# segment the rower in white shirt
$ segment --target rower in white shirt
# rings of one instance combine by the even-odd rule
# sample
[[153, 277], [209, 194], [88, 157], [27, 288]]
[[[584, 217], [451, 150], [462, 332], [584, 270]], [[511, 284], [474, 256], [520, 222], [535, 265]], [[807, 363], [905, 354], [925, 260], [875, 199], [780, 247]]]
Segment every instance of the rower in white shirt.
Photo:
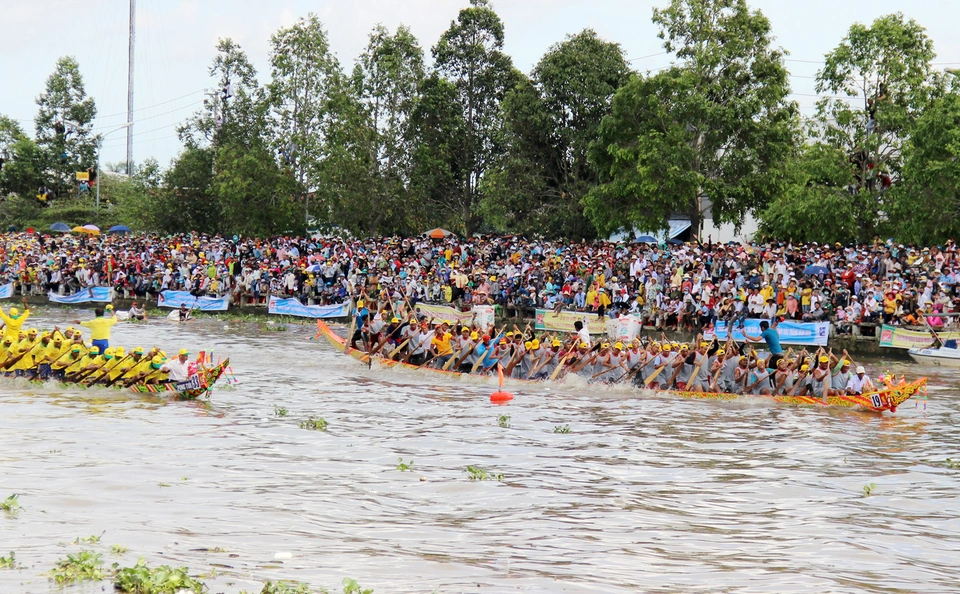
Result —
[[857, 372], [849, 379], [845, 390], [847, 394], [854, 395], [858, 395], [862, 394], [866, 391], [870, 391], [874, 389], [874, 385], [870, 379], [865, 373], [865, 370], [863, 366], [858, 366], [855, 371]]
[[175, 382], [182, 382], [187, 380], [190, 375], [189, 370], [188, 359], [190, 352], [186, 349], [181, 349], [178, 354], [177, 358], [166, 362], [160, 367], [160, 371], [167, 372], [170, 381]]

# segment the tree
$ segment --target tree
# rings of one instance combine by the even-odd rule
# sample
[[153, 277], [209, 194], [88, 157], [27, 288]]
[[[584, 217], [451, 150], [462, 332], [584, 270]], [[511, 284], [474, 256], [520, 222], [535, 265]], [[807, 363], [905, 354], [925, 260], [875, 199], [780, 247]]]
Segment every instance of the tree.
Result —
[[826, 55], [824, 68], [817, 75], [817, 92], [833, 94], [820, 100], [810, 130], [815, 139], [837, 149], [837, 158], [849, 168], [846, 188], [861, 229], [870, 237], [881, 221], [881, 206], [889, 189], [894, 188], [903, 180], [903, 155], [904, 145], [924, 110], [939, 92], [940, 82], [933, 72], [931, 63], [935, 55], [932, 42], [919, 24], [898, 13], [877, 18], [869, 27], [860, 23], [854, 24], [838, 46]]
[[957, 240], [960, 236], [960, 89], [955, 88], [926, 108], [913, 127], [911, 137], [904, 149], [903, 182], [892, 189], [892, 199], [884, 201], [888, 208], [887, 214], [893, 230], [892, 234], [901, 241], [925, 245], [939, 244], [948, 239]]
[[299, 186], [296, 190], [304, 202], [304, 221], [311, 219], [309, 209], [309, 195], [321, 186], [320, 165], [326, 157], [325, 146], [327, 130], [331, 124], [330, 99], [334, 89], [342, 85], [342, 74], [339, 63], [330, 50], [326, 32], [317, 16], [312, 13], [292, 26], [277, 32], [271, 38], [271, 83], [267, 86], [271, 111], [272, 141], [284, 168], [288, 169]]
[[849, 169], [842, 158], [842, 152], [828, 145], [818, 143], [804, 147], [800, 155], [791, 161], [787, 170], [787, 182], [784, 193], [771, 202], [767, 208], [760, 213], [760, 235], [798, 242], [815, 242], [825, 243], [858, 241], [867, 242], [871, 238], [864, 235], [857, 222], [857, 214], [845, 188], [849, 181]]
[[746, 214], [763, 208], [784, 186], [786, 165], [797, 146], [796, 105], [787, 100], [789, 89], [782, 51], [772, 47], [770, 23], [760, 11], [750, 11], [745, 0], [672, 0], [670, 6], [653, 12], [667, 51], [675, 53], [681, 64], [649, 77], [636, 76], [614, 95], [613, 113], [604, 119], [589, 157], [598, 170], [600, 184], [585, 197], [585, 210], [602, 235], [625, 229], [665, 229], [672, 214], [689, 215], [695, 234], [699, 235], [703, 206], [709, 201], [714, 222], [740, 224]]
[[43, 173], [46, 160], [40, 147], [28, 137], [16, 121], [0, 115], [0, 158], [3, 162], [0, 168], [0, 199], [15, 194], [23, 198], [34, 199], [38, 188], [45, 182]]
[[484, 206], [490, 218], [508, 230], [551, 237], [596, 238], [596, 229], [584, 216], [581, 201], [597, 181], [596, 170], [589, 164], [587, 156], [590, 143], [594, 140], [603, 117], [609, 114], [613, 94], [628, 80], [630, 71], [619, 45], [601, 40], [594, 31], [588, 29], [553, 46], [534, 68], [531, 81], [523, 80], [506, 95], [503, 104], [508, 149], [486, 180], [487, 196]]
[[[500, 18], [489, 6], [488, 0], [471, 0], [471, 7], [461, 10], [458, 17], [444, 33], [433, 50], [436, 71], [454, 84], [456, 97], [464, 125], [464, 141], [452, 147], [458, 152], [457, 158], [464, 170], [453, 193], [439, 197], [446, 213], [459, 221], [459, 225], [469, 237], [481, 222], [476, 208], [482, 200], [481, 180], [493, 161], [502, 151], [502, 141], [500, 105], [507, 91], [515, 86], [520, 76], [513, 68], [510, 58], [503, 52], [504, 30]], [[437, 153], [434, 148], [425, 152]]]
[[36, 101], [39, 108], [35, 119], [37, 144], [43, 152], [44, 182], [55, 197], [62, 198], [72, 193], [76, 186], [75, 173], [95, 166], [98, 139], [92, 132], [92, 122], [97, 112], [93, 98], [87, 97], [78, 63], [75, 58], [67, 56], [58, 60], [54, 71], [47, 79], [44, 92], [39, 95]]
[[354, 204], [354, 210], [362, 215], [359, 225], [368, 234], [375, 235], [381, 232], [415, 232], [407, 215], [413, 211], [409, 187], [412, 165], [412, 140], [410, 132], [411, 118], [419, 99], [420, 86], [424, 78], [423, 52], [416, 38], [406, 26], [400, 26], [392, 36], [383, 26], [377, 26], [370, 35], [368, 45], [353, 72], [353, 93], [358, 99], [357, 109], [352, 109], [348, 112], [363, 119], [357, 125], [370, 128], [357, 136], [366, 143], [369, 185]]

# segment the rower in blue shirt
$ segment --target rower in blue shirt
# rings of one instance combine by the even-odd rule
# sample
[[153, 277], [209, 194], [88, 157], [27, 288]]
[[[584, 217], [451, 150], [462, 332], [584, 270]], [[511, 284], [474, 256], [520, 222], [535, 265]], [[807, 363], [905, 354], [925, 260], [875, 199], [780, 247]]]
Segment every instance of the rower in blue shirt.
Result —
[[744, 328], [742, 332], [745, 338], [749, 342], [765, 342], [767, 349], [771, 354], [770, 359], [767, 364], [769, 368], [775, 369], [779, 361], [783, 356], [783, 350], [780, 344], [779, 334], [777, 330], [778, 321], [775, 319], [772, 326], [768, 321], [764, 320], [759, 323], [761, 331], [759, 336], [750, 335]]

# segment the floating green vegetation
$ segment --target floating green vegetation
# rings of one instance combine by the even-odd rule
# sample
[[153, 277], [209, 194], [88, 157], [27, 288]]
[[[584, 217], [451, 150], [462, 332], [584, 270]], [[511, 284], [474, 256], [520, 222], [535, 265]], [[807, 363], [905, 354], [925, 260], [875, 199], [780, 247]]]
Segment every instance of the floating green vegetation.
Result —
[[98, 535], [92, 535], [88, 537], [78, 537], [72, 544], [78, 544], [91, 543], [89, 544], [99, 543], [105, 531]]
[[0, 556], [0, 569], [14, 569], [19, 568], [15, 558], [15, 554], [12, 550], [7, 557]]
[[279, 406], [275, 404], [274, 407], [274, 415], [277, 417], [286, 417], [289, 412], [287, 408]]
[[468, 465], [465, 470], [469, 475], [469, 479], [473, 481], [494, 480], [501, 481], [503, 478], [503, 474], [490, 473], [481, 467], [473, 465]]
[[404, 463], [402, 457], [398, 459], [398, 464], [396, 468], [399, 471], [411, 471], [414, 463], [411, 459], [409, 463]]
[[111, 545], [111, 552], [115, 555], [122, 555], [128, 552], [129, 550], [128, 548], [118, 544], [113, 544], [115, 545]]
[[343, 586], [343, 594], [373, 594], [374, 590], [372, 589], [363, 589], [353, 578], [344, 578], [342, 582]]
[[945, 463], [946, 467], [952, 469], [960, 469], [960, 461], [953, 461], [952, 459], [948, 458], [945, 461]]
[[305, 421], [301, 421], [298, 425], [301, 429], [318, 430], [324, 431], [328, 428], [328, 423], [322, 418], [316, 418], [310, 417]]
[[[290, 582], [281, 580], [275, 583], [267, 582], [263, 587], [259, 594], [315, 594], [307, 584], [300, 582]], [[326, 593], [326, 590], [321, 590], [318, 592]]]
[[865, 485], [862, 489], [864, 497], [868, 497], [872, 495], [877, 488], [876, 483], [872, 483]]
[[284, 332], [288, 329], [286, 325], [280, 324], [265, 323], [260, 325], [260, 330], [268, 332]]
[[510, 421], [511, 417], [508, 415], [499, 415], [497, 421], [499, 427], [504, 428], [510, 428]]
[[12, 494], [4, 500], [0, 502], [0, 510], [11, 513], [16, 513], [23, 509], [19, 504], [18, 498], [18, 494]]
[[192, 592], [196, 594], [204, 594], [207, 590], [207, 586], [189, 575], [186, 567], [174, 568], [165, 565], [150, 569], [141, 557], [135, 566], [119, 569], [115, 575], [114, 584], [116, 590], [132, 594], [178, 594], [182, 592]]
[[571, 429], [570, 425], [559, 425], [555, 426], [553, 432], [560, 434], [566, 434], [571, 433]]
[[59, 584], [64, 584], [87, 580], [98, 581], [104, 579], [104, 574], [102, 568], [103, 562], [99, 553], [83, 550], [78, 553], [67, 555], [66, 559], [58, 560], [52, 574], [53, 579]]

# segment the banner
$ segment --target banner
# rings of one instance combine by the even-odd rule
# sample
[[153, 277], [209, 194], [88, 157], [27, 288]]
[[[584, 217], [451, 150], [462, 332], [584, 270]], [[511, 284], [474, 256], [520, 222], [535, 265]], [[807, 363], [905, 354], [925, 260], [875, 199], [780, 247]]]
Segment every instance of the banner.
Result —
[[615, 340], [625, 343], [632, 341], [639, 333], [642, 328], [639, 315], [621, 315], [614, 321], [615, 325], [614, 332], [610, 333], [611, 337]]
[[8, 299], [13, 297], [14, 293], [14, 286], [13, 282], [0, 286], [0, 299]]
[[[776, 328], [781, 344], [792, 345], [803, 345], [826, 346], [830, 332], [830, 323], [824, 322], [785, 322], [780, 323]], [[762, 320], [758, 319], [748, 319], [744, 321], [745, 330], [752, 336], [759, 336], [761, 332], [759, 324]], [[717, 340], [722, 342], [727, 339], [727, 322], [716, 322], [715, 333]], [[737, 325], [733, 332], [733, 339], [741, 343], [745, 340], [742, 329]]]
[[98, 303], [108, 303], [112, 301], [111, 296], [111, 289], [107, 287], [91, 287], [93, 288], [84, 289], [72, 295], [59, 295], [51, 291], [48, 294], [48, 298], [51, 302], [61, 304], [81, 304], [93, 302]]
[[475, 323], [480, 327], [494, 326], [495, 322], [495, 310], [494, 306], [488, 305], [477, 305], [473, 307], [473, 313], [476, 313], [476, 318]]
[[208, 297], [196, 297], [187, 291], [174, 291], [168, 290], [160, 293], [158, 297], [158, 307], [177, 308], [184, 304], [190, 309], [198, 309], [201, 311], [227, 311], [229, 304], [229, 296], [225, 296], [220, 298]]
[[279, 298], [275, 296], [270, 296], [268, 304], [268, 314], [286, 315], [319, 319], [340, 318], [349, 317], [350, 313], [350, 302], [330, 305], [305, 305], [295, 298]]
[[598, 317], [595, 313], [562, 311], [555, 313], [551, 310], [536, 309], [535, 329], [565, 332], [575, 332], [574, 323], [578, 321], [584, 321], [590, 334], [603, 334], [607, 332], [607, 318]]
[[[438, 305], [420, 303], [415, 306], [415, 310], [418, 310], [429, 318], [432, 317], [437, 321], [447, 320], [453, 322], [459, 321], [469, 323], [473, 315], [473, 311], [462, 312], [450, 306]], [[478, 312], [478, 322], [480, 315]]]
[[[910, 330], [893, 326], [883, 325], [881, 330], [879, 346], [884, 347], [904, 349], [917, 348], [926, 348], [930, 346], [934, 343], [934, 337], [931, 332], [923, 330]], [[960, 340], [960, 332], [954, 331], [952, 332], [938, 332], [938, 336], [944, 341], [951, 340]]]

